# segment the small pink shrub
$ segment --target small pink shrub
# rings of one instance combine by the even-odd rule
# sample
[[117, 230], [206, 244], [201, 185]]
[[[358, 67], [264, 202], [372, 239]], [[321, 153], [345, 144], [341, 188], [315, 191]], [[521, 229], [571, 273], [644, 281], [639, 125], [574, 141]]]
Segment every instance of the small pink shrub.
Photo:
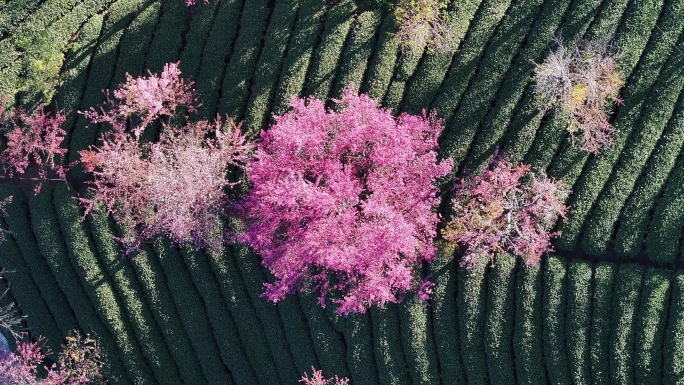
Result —
[[[8, 176], [12, 177], [16, 174], [24, 174], [32, 163], [38, 166], [38, 180], [47, 179], [49, 170], [53, 172], [61, 179], [65, 179], [67, 169], [61, 163], [63, 155], [68, 151], [60, 146], [67, 133], [60, 126], [66, 119], [65, 115], [59, 112], [51, 116], [49, 112], [46, 112], [44, 106], [40, 105], [34, 113], [30, 114], [18, 107], [14, 112], [7, 112], [0, 106], [0, 129], [7, 142], [7, 146], [0, 156], [0, 163]], [[37, 190], [41, 189], [39, 184]]]
[[420, 288], [423, 296], [429, 294], [430, 285], [419, 283], [417, 268], [424, 262], [431, 262], [435, 256], [434, 240], [440, 216], [432, 210], [439, 202], [434, 180], [448, 173], [452, 165], [450, 161], [437, 162], [437, 138], [443, 127], [434, 114], [419, 116], [404, 114], [395, 119], [388, 110], [378, 108], [375, 101], [366, 95], [359, 95], [347, 88], [341, 100], [336, 101], [339, 112], [326, 109], [323, 100], [294, 98], [291, 102], [292, 111], [276, 118], [276, 123], [267, 131], [262, 132], [254, 160], [249, 163], [252, 190], [245, 197], [242, 205], [248, 229], [242, 238], [262, 256], [262, 262], [276, 277], [274, 284], [266, 284], [265, 297], [274, 302], [280, 301], [289, 293], [311, 290], [318, 292], [321, 306], [328, 295], [338, 306], [337, 313], [364, 312], [369, 306], [401, 301], [403, 294]]
[[310, 379], [307, 373], [303, 375], [299, 382], [308, 385], [348, 385], [350, 381], [346, 378], [340, 379], [337, 375], [333, 378], [326, 379], [323, 375], [321, 370], [317, 370], [312, 366], [312, 376]]
[[543, 254], [552, 250], [551, 239], [561, 233], [549, 231], [559, 216], [564, 217], [567, 208], [562, 204], [569, 193], [564, 189], [562, 182], [550, 179], [543, 175], [537, 176], [530, 172], [530, 165], [524, 164], [515, 166], [504, 159], [495, 158], [490, 167], [481, 174], [464, 178], [457, 182], [453, 201], [453, 216], [443, 231], [443, 237], [448, 241], [464, 245], [467, 249], [461, 265], [471, 266], [483, 258], [493, 258], [495, 252], [509, 252], [523, 258], [528, 265], [537, 264]]
[[[39, 342], [18, 342], [16, 350], [0, 360], [0, 384], [27, 385], [73, 385], [90, 384], [103, 380], [102, 367], [99, 350], [95, 341], [87, 337], [82, 337], [77, 333], [68, 337], [66, 344], [62, 346], [63, 350], [59, 355], [56, 363], [48, 367], [42, 366], [46, 356], [42, 350]], [[47, 374], [43, 377], [39, 373], [41, 367]]]

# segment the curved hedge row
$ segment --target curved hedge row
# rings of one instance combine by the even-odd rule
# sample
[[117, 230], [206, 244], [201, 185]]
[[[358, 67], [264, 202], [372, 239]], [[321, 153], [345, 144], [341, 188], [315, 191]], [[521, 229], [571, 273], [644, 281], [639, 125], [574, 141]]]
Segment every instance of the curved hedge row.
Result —
[[281, 114], [287, 109], [291, 97], [300, 95], [304, 87], [307, 72], [321, 28], [319, 21], [326, 13], [326, 8], [324, 3], [318, 0], [303, 0], [299, 11], [298, 18], [292, 34], [276, 91], [271, 112], [275, 114]]
[[275, 91], [285, 55], [300, 5], [302, 0], [285, 0], [278, 1], [272, 13], [270, 22], [264, 38], [264, 45], [258, 62], [254, 71], [253, 82], [250, 95], [246, 105], [245, 118], [246, 128], [252, 136], [256, 136], [260, 130], [264, 128], [268, 120], [268, 114], [271, 108]]
[[406, 94], [402, 103], [402, 110], [410, 113], [417, 114], [424, 108], [430, 105], [443, 82], [453, 58], [459, 47], [469, 27], [482, 0], [456, 0], [451, 3], [447, 16], [449, 33], [447, 46], [433, 52], [428, 51], [416, 70], [414, 75], [409, 81], [406, 88]]
[[361, 87], [364, 75], [368, 66], [369, 59], [372, 53], [372, 49], [376, 39], [376, 31], [381, 23], [379, 12], [373, 11], [367, 11], [358, 16], [351, 28], [345, 49], [341, 57], [341, 60], [333, 89], [330, 96], [333, 98], [339, 98], [344, 90], [353, 83], [357, 90]]
[[566, 313], [566, 336], [568, 363], [571, 379], [574, 384], [582, 385], [591, 383], [590, 360], [590, 339], [592, 315], [592, 266], [588, 263], [581, 261], [570, 261], [567, 267], [567, 298], [565, 307]]
[[515, 288], [516, 262], [514, 257], [508, 254], [498, 254], [487, 276], [487, 305], [485, 326], [485, 349], [489, 380], [491, 384], [500, 385], [515, 383], [515, 364], [513, 354], [512, 340], [515, 314]]
[[199, 111], [199, 115], [205, 119], [213, 119], [218, 111], [220, 90], [223, 85], [223, 79], [227, 61], [230, 56], [238, 30], [238, 23], [243, 5], [241, 1], [219, 1], [215, 17], [207, 41], [201, 54], [202, 58], [200, 66], [196, 73], [196, 82], [195, 86], [199, 95], [199, 100], [203, 106]]
[[335, 76], [341, 57], [346, 39], [352, 24], [353, 20], [352, 16], [355, 9], [353, 1], [349, 0], [342, 0], [331, 8], [327, 13], [324, 26], [324, 30], [320, 38], [320, 41], [313, 53], [313, 57], [307, 75], [304, 87], [303, 96], [313, 96], [322, 100], [326, 100], [334, 83]]
[[270, 13], [270, 7], [265, 7], [262, 0], [245, 0], [239, 23], [239, 32], [234, 44], [230, 59], [226, 68], [220, 93], [218, 112], [229, 116], [237, 120], [241, 120], [244, 113], [244, 106], [250, 95], [251, 81], [262, 47]]
[[0, 189], [0, 199], [5, 199], [9, 196], [13, 197], [12, 203], [6, 206], [7, 215], [5, 220], [21, 252], [24, 262], [29, 269], [34, 282], [38, 285], [40, 296], [44, 299], [60, 330], [63, 338], [71, 330], [78, 328], [78, 322], [71, 307], [64, 293], [58, 284], [46, 260], [39, 249], [29, 221], [29, 215], [22, 192], [16, 186], [9, 184], [1, 184]]
[[[186, 352], [193, 351], [189, 341], [183, 331], [168, 293], [160, 294], [149, 276], [145, 274], [140, 274], [140, 283], [136, 275], [132, 265], [125, 259], [116, 243], [106, 216], [101, 208], [97, 208], [88, 217], [88, 224], [102, 264], [112, 281], [125, 306], [129, 318], [139, 341], [144, 350], [148, 350], [152, 356], [158, 355], [160, 361], [167, 365], [172, 372], [177, 370], [185, 383], [207, 384], [196, 357], [188, 356]], [[144, 256], [136, 259], [142, 266]], [[149, 360], [155, 362], [154, 357]]]
[[169, 240], [160, 238], [155, 241], [154, 248], [158, 271], [163, 271], [166, 276], [173, 279], [167, 279], [168, 287], [186, 331], [190, 337], [196, 352], [200, 352], [200, 363], [203, 367], [205, 375], [210, 384], [219, 384], [232, 383], [232, 377], [229, 369], [223, 361], [203, 302], [192, 282], [188, 271], [180, 266], [182, 259], [177, 250], [171, 246]]

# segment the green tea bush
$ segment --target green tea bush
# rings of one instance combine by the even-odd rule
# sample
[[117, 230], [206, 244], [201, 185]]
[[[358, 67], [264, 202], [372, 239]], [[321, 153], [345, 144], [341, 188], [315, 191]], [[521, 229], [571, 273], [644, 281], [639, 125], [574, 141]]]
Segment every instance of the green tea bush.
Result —
[[73, 194], [66, 184], [60, 184], [54, 189], [53, 202], [57, 217], [49, 220], [62, 229], [62, 234], [70, 260], [91, 302], [94, 306], [102, 322], [109, 330], [131, 377], [139, 381], [147, 382], [156, 380], [163, 383], [181, 381], [174, 367], [160, 360], [157, 352], [147, 350], [143, 353], [138, 345], [130, 323], [122, 305], [118, 301], [114, 288], [102, 268], [95, 253], [93, 244], [82, 221], [83, 215]]
[[279, 381], [274, 361], [279, 358], [272, 355], [263, 329], [235, 261], [235, 255], [226, 248], [221, 251], [209, 251], [207, 255], [212, 269], [219, 283], [224, 298], [232, 316], [246, 354], [260, 383], [271, 381]]
[[516, 261], [515, 257], [509, 254], [500, 254], [495, 257], [494, 261], [487, 274], [487, 302], [486, 319], [484, 327], [485, 333], [485, 350], [490, 384], [501, 385], [515, 383], [515, 364], [513, 354], [513, 334], [515, 311], [515, 291]]
[[443, 81], [452, 62], [453, 55], [457, 52], [482, 0], [467, 0], [465, 1], [453, 1], [451, 7], [446, 13], [445, 27], [448, 31], [447, 41], [438, 49], [428, 51], [408, 83], [401, 110], [414, 114], [420, 113], [422, 109], [430, 105]]
[[199, 94], [199, 100], [204, 104], [198, 113], [202, 119], [214, 119], [218, 108], [220, 91], [222, 86], [226, 63], [230, 55], [238, 30], [238, 25], [243, 3], [239, 1], [218, 1], [218, 9], [206, 44], [202, 53], [202, 61], [196, 76], [196, 82], [195, 87]]
[[634, 327], [636, 332], [635, 341], [634, 363], [635, 371], [635, 383], [647, 385], [662, 383], [663, 347], [665, 331], [667, 320], [670, 291], [670, 273], [664, 270], [650, 268], [645, 273], [639, 308]]
[[[633, 131], [621, 155], [612, 166], [611, 174], [603, 187], [586, 224], [583, 236], [583, 250], [591, 255], [597, 255], [604, 252], [608, 249], [615, 223], [628, 196], [663, 132], [674, 110], [677, 98], [684, 87], [684, 73], [680, 71], [684, 62], [684, 56], [680, 53], [675, 53], [664, 66], [659, 77], [659, 81], [651, 91], [650, 101], [644, 108], [638, 130]], [[678, 41], [684, 44], [684, 36]]]
[[488, 42], [496, 30], [496, 26], [500, 23], [510, 5], [511, 1], [507, 0], [483, 0], [479, 10], [470, 24], [468, 34], [453, 58], [453, 64], [450, 68], [435, 98], [430, 105], [430, 109], [436, 109], [439, 116], [446, 119], [450, 118], [458, 106], [471, 78], [476, 71], [480, 60], [486, 48]]
[[63, 291], [69, 305], [74, 312], [79, 325], [84, 332], [91, 333], [100, 343], [103, 361], [108, 363], [108, 379], [114, 383], [127, 384], [139, 374], [148, 379], [148, 375], [140, 374], [141, 367], [129, 359], [124, 362], [118, 352], [117, 344], [112, 336], [100, 319], [83, 286], [79, 277], [75, 271], [63, 241], [64, 237], [61, 231], [52, 201], [52, 187], [45, 185], [40, 194], [30, 197], [29, 204], [32, 226], [41, 254], [48, 264], [59, 286]]
[[513, 3], [508, 9], [487, 45], [477, 70], [477, 74], [470, 75], [471, 82], [465, 92], [466, 97], [461, 100], [451, 119], [447, 124], [451, 131], [446, 135], [440, 145], [443, 154], [448, 154], [454, 161], [455, 169], [465, 161], [472, 142], [490, 106], [503, 79], [531, 26], [540, 9], [541, 0], [519, 3]]
[[543, 333], [545, 365], [550, 382], [554, 384], [572, 384], [568, 363], [568, 357], [566, 349], [566, 338], [567, 334], [566, 325], [566, 300], [567, 296], [566, 285], [566, 277], [567, 267], [565, 261], [554, 255], [546, 259], [543, 274]]
[[372, 56], [368, 65], [367, 73], [363, 84], [360, 91], [368, 94], [373, 98], [381, 101], [388, 88], [394, 73], [394, 68], [398, 55], [398, 40], [393, 32], [396, 30], [396, 21], [392, 15], [383, 14], [383, 18], [377, 36], [377, 41]]
[[170, 277], [174, 279], [167, 279], [168, 288], [172, 296], [186, 331], [191, 338], [196, 353], [201, 355], [200, 363], [210, 384], [221, 384], [232, 383], [230, 374], [222, 359], [219, 349], [214, 340], [213, 330], [205, 309], [202, 300], [192, 282], [188, 271], [178, 263], [182, 260], [177, 250], [173, 248], [167, 239], [158, 238], [154, 243], [155, 253], [160, 269], [166, 277]]
[[465, 382], [465, 373], [460, 357], [460, 346], [458, 322], [454, 322], [457, 318], [456, 302], [457, 296], [456, 290], [458, 285], [456, 267], [454, 245], [446, 242], [439, 242], [438, 247], [438, 253], [435, 261], [428, 266], [428, 275], [434, 283], [430, 305], [433, 329], [433, 335], [437, 353], [441, 379], [442, 383], [447, 384], [452, 383], [457, 384]]
[[373, 307], [370, 309], [373, 331], [373, 342], [379, 381], [381, 385], [399, 385], [411, 383], [407, 363], [402, 346], [402, 342], [397, 336], [401, 335], [400, 323], [396, 305], [391, 304], [383, 308]]
[[326, 8], [324, 2], [317, 0], [303, 0], [294, 29], [283, 65], [271, 110], [272, 114], [281, 114], [288, 108], [291, 97], [298, 96], [302, 92], [307, 75], [307, 69], [311, 61], [314, 49], [321, 27], [319, 21], [326, 13]]
[[[146, 299], [165, 338], [166, 343], [174, 357], [174, 359], [183, 379], [191, 383], [206, 384], [213, 375], [209, 370], [212, 368], [199, 358], [201, 350], [191, 342], [191, 334], [187, 333], [178, 310], [177, 310], [161, 268], [151, 255], [150, 251], [145, 250], [129, 260], [134, 272], [142, 287]], [[101, 211], [98, 216], [98, 220], [106, 223], [107, 217]], [[125, 259], [122, 263], [129, 263]], [[109, 242], [115, 241], [110, 238]]]
[[[180, 1], [164, 1], [160, 13], [161, 17], [156, 25], [146, 56], [145, 63], [145, 69], [155, 73], [161, 72], [166, 63], [178, 61], [178, 56], [183, 44], [183, 35], [185, 26], [186, 6]], [[211, 7], [207, 3], [206, 7]]]
[[180, 66], [184, 74], [194, 79], [199, 72], [203, 55], [204, 49], [208, 42], [210, 32], [219, 4], [224, 5], [228, 2], [220, 1], [211, 1], [195, 9], [190, 24], [189, 28], [185, 35], [185, 45], [182, 49], [180, 60]]
[[[249, 98], [246, 105], [245, 120], [246, 127], [252, 136], [256, 136], [259, 131], [265, 127], [269, 117], [269, 113], [288, 44], [302, 0], [286, 0], [276, 2], [264, 39], [264, 46], [254, 72], [253, 81]], [[311, 369], [307, 366], [306, 370]]]
[[310, 68], [307, 75], [303, 93], [307, 96], [311, 95], [319, 99], [326, 100], [334, 83], [334, 79], [340, 63], [345, 41], [349, 32], [353, 20], [354, 4], [352, 0], [342, 0], [332, 7], [327, 13], [323, 32], [321, 36], [321, 40], [314, 52]]
[[352, 314], [345, 320], [344, 337], [347, 347], [346, 352], [347, 364], [349, 368], [351, 376], [351, 381], [358, 385], [371, 385], [378, 384], [378, 380], [373, 351], [370, 319], [370, 315], [366, 313], [362, 314]]
[[541, 59], [542, 55], [563, 17], [570, 3], [570, 0], [554, 0], [544, 2], [537, 18], [532, 26], [533, 34], [526, 36], [526, 41], [503, 78], [503, 82], [497, 91], [496, 102], [483, 121], [477, 135], [477, 139], [472, 144], [464, 169], [478, 170], [487, 164], [497, 145], [503, 138], [518, 104], [530, 96], [529, 92], [524, 94], [525, 89], [534, 68], [534, 62]]
[[[41, 296], [38, 286], [31, 277], [29, 268], [26, 264], [14, 239], [6, 238], [0, 245], [0, 252], [3, 256], [0, 265], [0, 269], [10, 272], [3, 275], [8, 281], [9, 287], [0, 288], [0, 299], [7, 289], [11, 287], [11, 293], [23, 314], [30, 314], [32, 317], [26, 317], [26, 324], [34, 337], [42, 336], [47, 339], [48, 346], [53, 349], [57, 349], [64, 337], [44, 300]], [[4, 309], [5, 304], [0, 304], [0, 309]], [[3, 284], [8, 284], [2, 279]], [[5, 329], [2, 334], [7, 334]]]
[[472, 268], [458, 267], [458, 294], [457, 298], [458, 320], [460, 343], [460, 353], [468, 384], [486, 384], [488, 380], [485, 350], [485, 332], [483, 328], [486, 318], [486, 288], [485, 273], [489, 258], [484, 258], [477, 261]]
[[611, 356], [613, 352], [611, 345], [611, 332], [613, 329], [613, 325], [611, 316], [613, 307], [615, 282], [616, 278], [616, 268], [614, 264], [604, 262], [596, 265], [594, 269], [593, 286], [591, 330], [589, 339], [590, 343], [590, 360], [591, 366], [592, 382], [596, 384], [611, 384], [611, 371], [612, 360], [605, 358]]
[[679, 101], [665, 131], [658, 141], [634, 188], [622, 209], [619, 219], [619, 226], [614, 240], [616, 252], [624, 257], [633, 258], [637, 257], [642, 249], [650, 218], [659, 195], [673, 171], [677, 157], [684, 141], [684, 94], [680, 94]]
[[610, 375], [612, 383], [627, 384], [636, 384], [635, 371], [635, 328], [637, 312], [639, 308], [639, 296], [642, 285], [643, 272], [640, 266], [628, 264], [617, 267], [615, 274], [615, 289], [612, 312], [610, 349], [611, 353], [609, 357], [610, 365]]
[[[342, 337], [334, 328], [324, 309], [321, 308], [315, 296], [310, 294], [300, 296], [300, 298], [305, 315], [308, 324], [311, 337], [317, 357], [323, 371], [327, 373], [334, 373], [341, 377], [349, 377], [349, 372], [346, 363], [344, 355], [340, 353], [345, 351], [345, 346]], [[398, 338], [398, 334], [393, 337]]]
[[[46, 260], [42, 255], [32, 231], [27, 205], [22, 192], [17, 186], [8, 183], [0, 185], [0, 199], [5, 199], [9, 196], [13, 196], [12, 203], [7, 205], [5, 209], [7, 214], [5, 220], [20, 250], [22, 258], [29, 269], [32, 277], [40, 292], [40, 296], [44, 299], [58, 326], [63, 338], [70, 330], [78, 329], [78, 322], [63, 291], [58, 284]], [[62, 339], [52, 342], [58, 344]]]
[[684, 339], [680, 338], [684, 330], [684, 276], [681, 272], [674, 275], [671, 281], [672, 290], [671, 301], [669, 307], [668, 321], [663, 346], [663, 357], [664, 359], [662, 383], [669, 385], [678, 384], [684, 381]]
[[654, 209], [648, 230], [646, 241], [646, 253], [650, 260], [659, 263], [671, 263], [679, 256], [680, 250], [680, 244], [678, 241], [684, 227], [684, 182], [684, 156], [681, 150], [679, 154], [672, 173], [669, 177], [661, 195]]
[[[108, 16], [104, 22], [99, 43], [91, 60], [88, 77], [79, 110], [86, 110], [104, 101], [105, 97], [102, 90], [109, 87], [116, 67], [118, 52], [118, 47], [120, 40], [124, 34], [125, 27], [131, 23], [140, 5], [140, 0], [118, 0], [108, 11]], [[72, 136], [69, 145], [69, 163], [80, 159], [78, 151], [84, 150], [90, 145], [95, 143], [98, 127], [90, 122], [82, 115], [78, 115], [72, 131]]]
[[380, 14], [377, 12], [362, 12], [356, 19], [351, 28], [348, 39], [343, 52], [332, 92], [331, 97], [337, 98], [341, 97], [343, 92], [350, 84], [354, 84], [357, 90], [361, 86], [373, 48], [376, 38], [376, 31], [380, 24]]
[[221, 96], [218, 111], [237, 120], [242, 120], [246, 103], [250, 95], [250, 90], [252, 79], [262, 48], [262, 43], [269, 21], [270, 8], [264, 6], [263, 1], [257, 0], [245, 0], [240, 20], [239, 32], [234, 44], [222, 83]]
[[430, 320], [428, 306], [426, 302], [414, 296], [403, 302], [399, 307], [399, 312], [402, 334], [402, 341], [412, 383], [418, 385], [427, 385], [434, 384], [439, 382], [439, 373], [437, 365], [437, 357], [436, 348], [432, 336], [432, 328]]
[[284, 384], [293, 382], [299, 378], [301, 374], [297, 372], [283, 327], [279, 321], [280, 316], [276, 307], [260, 296], [264, 290], [265, 275], [259, 262], [260, 258], [249, 248], [241, 243], [233, 247], [233, 257], [240, 272], [244, 284], [263, 329], [265, 338], [274, 360], [275, 366]]
[[141, 347], [151, 352], [157, 352], [160, 361], [169, 366], [170, 371], [178, 371], [182, 380], [187, 383], [206, 384], [206, 380], [203, 375], [196, 356], [188, 353], [193, 350], [175, 311], [175, 307], [164, 284], [163, 293], [159, 292], [159, 277], [148, 269], [137, 278], [133, 266], [145, 266], [145, 256], [136, 256], [134, 264], [123, 258], [123, 253], [117, 245], [110, 225], [102, 207], [98, 207], [87, 217], [88, 223], [102, 266], [106, 270], [122, 300]]
[[214, 335], [222, 360], [228, 367], [237, 384], [248, 383], [258, 383], [257, 378], [240, 340], [234, 320], [222, 297], [219, 285], [214, 278], [208, 262], [202, 253], [194, 249], [192, 245], [186, 244], [182, 249], [182, 255], [193, 282], [203, 300]]
[[515, 357], [517, 382], [524, 384], [538, 384], [547, 383], [544, 367], [542, 332], [542, 276], [540, 267], [526, 266], [519, 265], [516, 284], [516, 305], [513, 341], [513, 352]]
[[62, 71], [64, 74], [64, 82], [57, 92], [55, 99], [55, 103], [58, 109], [63, 109], [71, 112], [61, 127], [67, 132], [67, 136], [64, 141], [64, 145], [68, 146], [71, 135], [71, 129], [78, 116], [76, 111], [80, 106], [84, 90], [85, 90], [88, 71], [92, 56], [95, 51], [99, 38], [103, 23], [103, 17], [100, 15], [93, 15], [83, 26], [79, 31], [78, 38], [72, 48], [67, 52]]
[[571, 378], [574, 384], [582, 385], [591, 383], [590, 340], [592, 313], [592, 291], [593, 285], [591, 264], [583, 261], [569, 261], [567, 271], [567, 282], [566, 321], [566, 339], [568, 364]]

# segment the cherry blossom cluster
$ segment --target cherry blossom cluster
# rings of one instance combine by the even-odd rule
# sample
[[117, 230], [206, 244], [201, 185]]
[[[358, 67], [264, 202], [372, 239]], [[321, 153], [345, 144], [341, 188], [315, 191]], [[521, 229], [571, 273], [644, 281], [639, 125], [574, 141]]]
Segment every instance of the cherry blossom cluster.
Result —
[[[65, 115], [59, 112], [53, 115], [46, 111], [44, 106], [40, 105], [33, 113], [29, 113], [20, 108], [10, 112], [0, 106], [0, 130], [7, 143], [5, 150], [0, 155], [0, 163], [7, 176], [12, 177], [16, 174], [24, 174], [32, 163], [37, 166], [38, 179], [46, 179], [50, 171], [54, 172], [58, 178], [62, 179], [66, 178], [66, 167], [61, 163], [66, 150], [60, 146], [67, 133], [60, 127], [66, 119]], [[41, 189], [39, 183], [37, 190]]]
[[178, 63], [167, 63], [159, 75], [150, 72], [148, 76], [133, 77], [126, 73], [126, 81], [112, 92], [112, 98], [107, 91], [107, 103], [97, 109], [93, 107], [82, 113], [94, 123], [108, 123], [113, 127], [126, 128], [126, 124], [131, 126], [130, 130], [137, 138], [148, 125], [160, 117], [174, 118], [182, 107], [191, 112], [196, 112], [197, 93], [193, 87], [195, 82], [185, 80], [181, 76], [181, 71]]
[[376, 101], [349, 88], [333, 110], [326, 109], [324, 101], [314, 99], [292, 98], [292, 110], [276, 118], [275, 124], [262, 134], [253, 160], [249, 162], [249, 175], [252, 186], [242, 205], [247, 224], [246, 234], [242, 238], [262, 256], [264, 265], [275, 275], [276, 281], [266, 285], [265, 297], [274, 302], [281, 300], [289, 293], [312, 290], [318, 293], [321, 306], [328, 297], [338, 304], [337, 313], [363, 312], [370, 306], [400, 301], [405, 293], [416, 290], [424, 297], [429, 293], [430, 284], [421, 284], [416, 269], [424, 262], [431, 262], [435, 257], [434, 239], [440, 216], [432, 210], [439, 202], [434, 181], [450, 172], [452, 161], [437, 161], [437, 137], [444, 127], [434, 114], [420, 116], [403, 114], [396, 119], [388, 110], [378, 108]]
[[309, 377], [307, 373], [305, 373], [299, 382], [305, 385], [349, 385], [349, 378], [340, 378], [337, 376], [327, 379], [323, 375], [322, 370], [317, 370], [312, 366], [312, 377]]
[[563, 204], [568, 193], [561, 181], [556, 181], [543, 175], [537, 176], [530, 172], [530, 164], [514, 165], [502, 158], [496, 156], [490, 167], [481, 174], [464, 178], [456, 183], [453, 199], [453, 217], [442, 231], [444, 239], [466, 247], [466, 251], [461, 263], [465, 266], [472, 266], [482, 258], [493, 258], [494, 254], [500, 252], [508, 252], [521, 257], [529, 265], [537, 264], [543, 254], [552, 250], [551, 239], [561, 233], [549, 231], [560, 215], [563, 218], [567, 209]]
[[250, 148], [239, 128], [230, 121], [218, 118], [212, 122], [205, 121], [193, 122], [181, 128], [165, 127], [158, 142], [141, 144], [128, 133], [116, 128], [103, 137], [101, 145], [81, 152], [81, 158], [86, 170], [91, 172], [94, 178], [91, 183], [92, 198], [81, 198], [88, 212], [100, 203], [104, 203], [108, 211], [123, 228], [124, 235], [120, 240], [133, 252], [141, 242], [150, 240], [158, 235], [166, 235], [179, 244], [188, 240], [197, 246], [218, 249], [224, 240], [223, 236], [215, 231], [226, 208], [227, 196], [223, 189], [234, 184], [227, 179], [229, 168], [243, 162]]
[[90, 384], [103, 379], [102, 368], [99, 350], [95, 341], [87, 337], [83, 337], [77, 333], [67, 337], [67, 341], [57, 358], [57, 362], [49, 366], [43, 366], [46, 356], [39, 342], [19, 342], [15, 351], [0, 359], [0, 384], [31, 385], [73, 385]]

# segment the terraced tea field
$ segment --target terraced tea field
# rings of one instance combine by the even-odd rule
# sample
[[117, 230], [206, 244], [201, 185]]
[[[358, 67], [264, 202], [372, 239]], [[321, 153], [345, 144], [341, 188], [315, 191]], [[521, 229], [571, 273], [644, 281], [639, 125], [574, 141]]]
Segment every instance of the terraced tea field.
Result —
[[[199, 115], [208, 118], [220, 113], [242, 121], [253, 138], [270, 124], [273, 114], [283, 113], [292, 95], [337, 98], [350, 83], [398, 113], [435, 109], [447, 126], [440, 140], [442, 155], [453, 159], [459, 172], [482, 169], [498, 146], [515, 161], [524, 161], [571, 186], [568, 216], [556, 224], [562, 235], [555, 243], [557, 252], [535, 268], [500, 254], [494, 264], [467, 270], [458, 266], [458, 254], [442, 245], [438, 261], [426, 270], [436, 283], [430, 302], [407, 299], [403, 304], [344, 318], [320, 307], [312, 296], [293, 296], [275, 306], [259, 296], [270, 277], [253, 251], [239, 244], [214, 253], [173, 247], [163, 238], [128, 258], [113, 238], [119, 228], [101, 212], [82, 221], [83, 211], [74, 198], [83, 188], [81, 170], [67, 183], [46, 184], [37, 196], [13, 182], [0, 185], [0, 198], [14, 196], [1, 225], [12, 233], [0, 247], [0, 267], [7, 270], [11, 298], [17, 302], [34, 336], [44, 336], [55, 350], [70, 329], [82, 329], [99, 340], [112, 384], [293, 384], [314, 365], [328, 375], [348, 376], [353, 384], [678, 384], [684, 381], [684, 152], [684, 0], [452, 0], [447, 24], [457, 39], [443, 50], [398, 51], [395, 17], [386, 9], [348, 0], [213, 0], [188, 7], [180, 0], [0, 0], [0, 94], [14, 95], [18, 105], [33, 106], [53, 88], [36, 92], [36, 84], [49, 86], [59, 80], [50, 108], [72, 111], [64, 126], [68, 133], [68, 160], [78, 160], [77, 152], [93, 144], [102, 128], [77, 113], [105, 101], [102, 89], [113, 88], [130, 75], [161, 71], [164, 63], [179, 61], [183, 74], [195, 80], [202, 104]], [[580, 151], [567, 134], [567, 119], [557, 113], [543, 114], [535, 105], [532, 76], [535, 67], [554, 46], [554, 36], [571, 45], [583, 39], [613, 44], [626, 84], [610, 119], [617, 130], [611, 148], [596, 156]]]

